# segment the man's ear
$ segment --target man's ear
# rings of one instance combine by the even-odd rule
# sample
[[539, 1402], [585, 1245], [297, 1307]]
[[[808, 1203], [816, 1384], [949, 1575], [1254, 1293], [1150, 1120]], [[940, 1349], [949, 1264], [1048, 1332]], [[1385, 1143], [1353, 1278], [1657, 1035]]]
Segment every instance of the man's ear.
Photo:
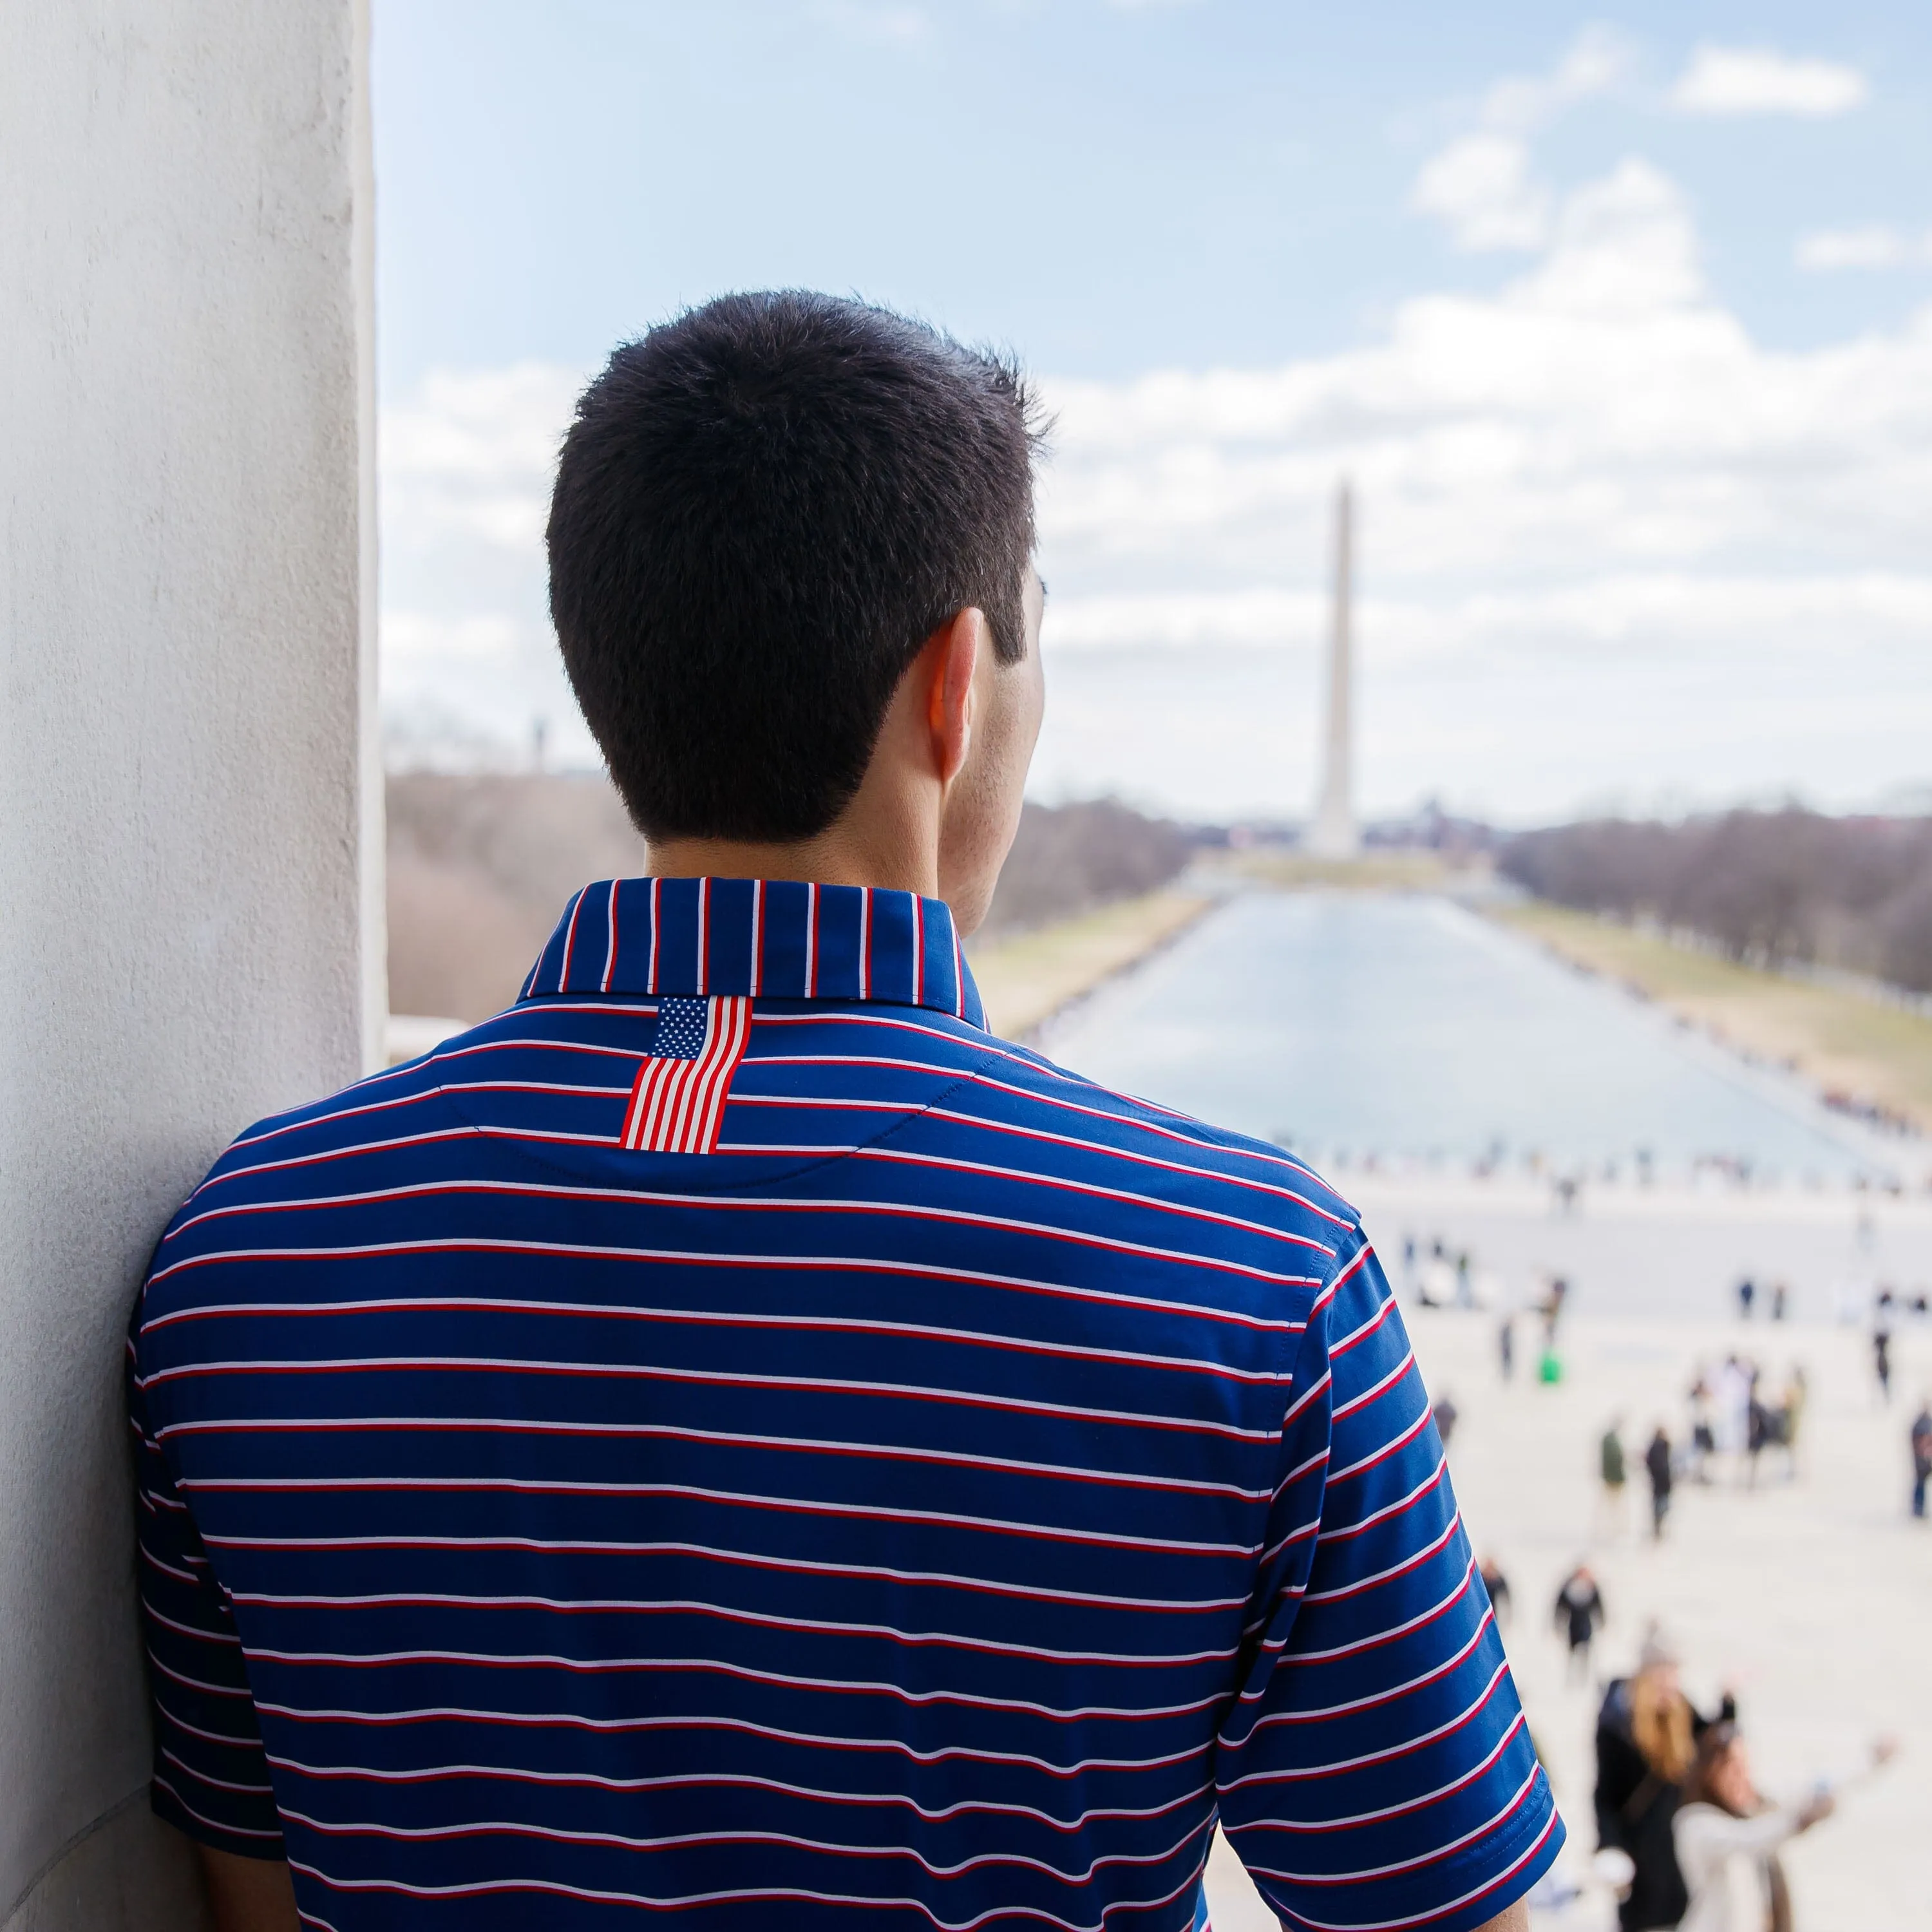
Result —
[[968, 606], [935, 632], [926, 648], [929, 657], [928, 718], [934, 768], [942, 785], [950, 785], [964, 767], [970, 752], [976, 703], [976, 679], [981, 658], [990, 649], [989, 629], [983, 612]]

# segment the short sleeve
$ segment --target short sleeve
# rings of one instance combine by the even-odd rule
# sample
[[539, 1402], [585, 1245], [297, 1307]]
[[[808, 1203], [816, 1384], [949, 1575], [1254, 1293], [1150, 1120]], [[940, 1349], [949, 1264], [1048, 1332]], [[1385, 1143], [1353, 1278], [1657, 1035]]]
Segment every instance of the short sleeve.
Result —
[[1455, 1932], [1481, 1925], [1528, 1891], [1560, 1849], [1563, 1831], [1534, 1750], [1450, 1481], [1442, 1445], [1405, 1328], [1378, 1262], [1358, 1232], [1310, 1318], [1295, 1365], [1250, 1631], [1252, 1663], [1219, 1742], [1217, 1780], [1223, 1828], [1259, 1888], [1288, 1926], [1431, 1929]]
[[238, 1636], [227, 1604], [151, 1417], [140, 1354], [140, 1310], [128, 1343], [128, 1405], [136, 1460], [140, 1592], [154, 1737], [152, 1806], [157, 1814], [200, 1843], [225, 1852], [268, 1859], [284, 1857], [283, 1841]]

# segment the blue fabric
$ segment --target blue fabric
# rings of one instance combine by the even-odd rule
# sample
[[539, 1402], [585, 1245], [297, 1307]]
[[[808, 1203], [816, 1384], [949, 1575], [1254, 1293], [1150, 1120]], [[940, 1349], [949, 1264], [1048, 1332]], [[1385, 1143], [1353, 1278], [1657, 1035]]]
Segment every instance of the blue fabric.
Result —
[[658, 1002], [657, 1027], [651, 1044], [651, 1055], [658, 1058], [695, 1059], [703, 1048], [706, 1036], [706, 1000], [696, 997], [666, 996]]
[[[1216, 1816], [1285, 1923], [1321, 1928], [1474, 1927], [1530, 1888], [1560, 1844], [1399, 1313], [1352, 1210], [1283, 1153], [1106, 1091], [988, 1034], [945, 907], [900, 894], [726, 880], [600, 883], [574, 899], [514, 1008], [428, 1056], [243, 1133], [170, 1226], [134, 1318], [130, 1372], [160, 1814], [212, 1846], [290, 1860], [305, 1924], [325, 1928], [607, 1928], [656, 1906], [697, 1927], [1188, 1928], [1204, 1923], [1200, 1878]], [[715, 1155], [634, 1153], [618, 1142], [627, 1096], [668, 1002], [756, 995]]]

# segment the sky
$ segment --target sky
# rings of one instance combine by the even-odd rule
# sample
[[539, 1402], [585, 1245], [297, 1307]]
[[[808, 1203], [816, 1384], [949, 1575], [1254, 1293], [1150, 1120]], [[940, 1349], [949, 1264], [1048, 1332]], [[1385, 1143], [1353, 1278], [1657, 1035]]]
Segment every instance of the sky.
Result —
[[1932, 808], [1932, 9], [1912, 4], [1634, 6], [1603, 15], [1526, 4], [1324, 6], [1220, 0], [374, 0], [384, 698], [395, 759], [497, 764], [527, 758], [538, 719], [553, 763], [593, 762], [547, 625], [541, 532], [554, 450], [577, 392], [615, 343], [728, 288], [812, 285], [886, 303], [1021, 356], [1058, 418], [1040, 502], [1049, 710], [1032, 788], [1046, 800], [1106, 794], [1198, 819], [1300, 817], [1315, 794], [1333, 495], [1346, 476], [1358, 504], [1358, 776], [1366, 812], [1394, 816], [1430, 801], [1507, 824], [1799, 798], [1832, 808]]

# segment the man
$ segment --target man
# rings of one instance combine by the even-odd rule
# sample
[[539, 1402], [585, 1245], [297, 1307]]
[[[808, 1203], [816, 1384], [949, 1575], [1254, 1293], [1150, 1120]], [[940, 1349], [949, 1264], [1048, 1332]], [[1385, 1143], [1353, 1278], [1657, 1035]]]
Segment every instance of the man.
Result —
[[1928, 1480], [1932, 1480], [1932, 1396], [1922, 1396], [1920, 1408], [1910, 1428], [1910, 1448], [1913, 1475], [1910, 1513], [1915, 1519], [1923, 1520], [1927, 1516], [1927, 1490]]
[[1891, 1355], [1895, 1298], [1890, 1288], [1882, 1288], [1875, 1302], [1872, 1334], [1874, 1369], [1882, 1400], [1888, 1404], [1891, 1394]]
[[652, 877], [590, 885], [572, 900], [512, 1010], [432, 1055], [244, 1133], [170, 1228], [136, 1313], [132, 1352], [157, 1735], [156, 1808], [204, 1846], [224, 1931], [295, 1924], [349, 1928], [606, 1928], [665, 1910], [692, 1928], [1202, 1925], [1201, 1876], [1216, 1816], [1278, 1912], [1330, 1925], [1512, 1926], [1560, 1842], [1393, 1298], [1352, 1210], [1282, 1152], [1104, 1091], [986, 1033], [963, 954], [1012, 836], [1042, 704], [1027, 398], [1010, 369], [879, 310], [796, 293], [725, 298], [622, 348], [584, 398], [562, 452], [549, 530], [554, 615], [574, 688], [654, 861]]
[[1708, 1486], [1711, 1480], [1710, 1463], [1717, 1450], [1717, 1437], [1714, 1424], [1712, 1388], [1700, 1366], [1695, 1372], [1688, 1395], [1691, 1422], [1690, 1442], [1689, 1473], [1696, 1482]]
[[1762, 1395], [1763, 1380], [1762, 1372], [1754, 1367], [1750, 1372], [1746, 1420], [1747, 1485], [1754, 1489], [1757, 1486], [1761, 1455], [1774, 1437], [1774, 1417]]
[[1664, 1426], [1659, 1422], [1647, 1448], [1644, 1460], [1651, 1490], [1653, 1540], [1660, 1540], [1670, 1505], [1673, 1478], [1672, 1446]]
[[1607, 1535], [1614, 1538], [1620, 1534], [1624, 1522], [1624, 1495], [1627, 1478], [1626, 1456], [1621, 1435], [1621, 1418], [1612, 1420], [1599, 1442], [1599, 1467], [1602, 1511]]
[[1509, 1581], [1497, 1558], [1492, 1553], [1483, 1557], [1478, 1570], [1499, 1627], [1506, 1628], [1510, 1619], [1513, 1601]]
[[1580, 1563], [1560, 1585], [1553, 1611], [1556, 1628], [1567, 1642], [1566, 1682], [1588, 1682], [1590, 1652], [1597, 1629], [1606, 1620], [1606, 1610], [1594, 1575], [1587, 1564]]
[[1744, 1476], [1749, 1435], [1749, 1412], [1755, 1371], [1734, 1354], [1729, 1355], [1716, 1372], [1714, 1395], [1719, 1447], [1732, 1461], [1734, 1475], [1740, 1479]]

